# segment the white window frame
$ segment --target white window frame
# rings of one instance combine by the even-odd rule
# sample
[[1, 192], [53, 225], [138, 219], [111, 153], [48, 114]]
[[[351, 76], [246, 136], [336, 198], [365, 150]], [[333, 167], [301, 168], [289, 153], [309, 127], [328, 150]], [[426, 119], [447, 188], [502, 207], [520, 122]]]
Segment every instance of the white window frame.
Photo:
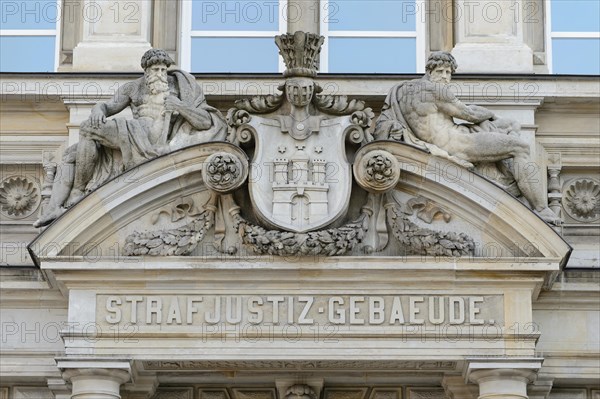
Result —
[[353, 30], [339, 31], [330, 31], [327, 10], [329, 10], [329, 4], [330, 0], [320, 0], [320, 34], [325, 37], [324, 43], [322, 48], [320, 62], [320, 72], [326, 73], [329, 72], [329, 38], [334, 37], [359, 38], [416, 38], [416, 73], [425, 73], [426, 26], [425, 12], [425, 0], [415, 0], [416, 12], [415, 31], [357, 31]]
[[549, 74], [554, 74], [553, 61], [553, 39], [558, 38], [577, 39], [575, 38], [594, 39], [600, 39], [600, 32], [588, 31], [590, 32], [556, 32], [552, 31], [552, 0], [545, 0], [546, 18], [546, 34], [545, 36], [547, 44], [546, 48], [547, 56], [547, 63]]
[[[371, 38], [416, 38], [416, 73], [425, 73], [426, 47], [426, 33], [425, 0], [415, 0], [416, 10], [416, 23], [414, 31], [329, 31], [327, 13], [329, 0], [320, 0], [320, 33], [325, 39], [321, 50], [320, 67], [320, 72], [325, 73], [329, 72], [329, 37]], [[278, 0], [279, 24], [277, 31], [245, 31], [223, 30], [192, 30], [192, 1], [184, 0], [181, 4], [181, 14], [188, 17], [182, 18], [181, 27], [179, 64], [183, 70], [191, 70], [191, 42], [193, 37], [234, 38], [254, 37], [259, 38], [272, 38], [276, 35], [287, 33], [287, 19], [285, 14], [288, 0]], [[278, 71], [282, 73], [285, 69], [282, 57], [278, 57]]]
[[[215, 30], [192, 30], [192, 1], [183, 0], [182, 4], [182, 15], [187, 17], [182, 18], [182, 22], [180, 42], [181, 46], [180, 57], [180, 65], [183, 70], [191, 70], [191, 46], [192, 38], [199, 37], [224, 38], [245, 38], [249, 37], [258, 38], [269, 38], [286, 33], [287, 29], [287, 19], [284, 13], [287, 8], [287, 0], [278, 0], [278, 14], [279, 22], [277, 31], [272, 30], [256, 31]], [[278, 70], [281, 74], [285, 69], [282, 57], [278, 57]]]
[[62, 12], [62, 0], [56, 0], [56, 4], [58, 12], [57, 19], [55, 22], [55, 29], [0, 29], [0, 37], [18, 37], [22, 36], [35, 37], [55, 37], [54, 62], [54, 67], [53, 72], [57, 72], [59, 65], [60, 41]]

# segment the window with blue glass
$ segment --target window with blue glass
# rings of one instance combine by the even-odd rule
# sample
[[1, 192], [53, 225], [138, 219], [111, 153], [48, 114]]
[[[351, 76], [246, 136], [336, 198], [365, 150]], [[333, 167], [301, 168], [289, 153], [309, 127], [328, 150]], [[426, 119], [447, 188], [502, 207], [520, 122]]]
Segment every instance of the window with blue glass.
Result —
[[273, 41], [273, 37], [285, 31], [285, 21], [281, 18], [284, 1], [276, 0], [194, 0], [183, 3], [183, 7], [188, 7], [188, 10], [184, 10], [183, 15], [191, 15], [190, 28], [189, 59], [182, 59], [182, 65], [187, 66], [194, 72], [278, 72], [280, 69], [278, 53]]
[[55, 71], [57, 28], [61, 13], [60, 2], [56, 0], [0, 0], [0, 72], [51, 72]]
[[424, 37], [420, 30], [424, 28], [424, 23], [419, 16], [422, 1], [410, 0], [379, 0], [365, 1], [343, 0], [330, 0], [322, 3], [321, 15], [322, 19], [321, 30], [326, 38], [322, 69], [334, 73], [409, 73], [422, 72], [424, 67], [420, 61], [424, 56]]
[[[325, 39], [321, 54], [321, 72], [344, 73], [411, 73], [424, 71], [424, 22], [419, 16], [419, 6], [424, 0], [321, 0], [318, 11], [320, 30]], [[287, 0], [193, 0], [183, 2], [183, 14], [188, 16], [184, 22], [184, 40], [182, 56], [181, 65], [195, 72], [282, 72], [284, 67], [273, 40], [273, 36], [287, 32]]]
[[552, 72], [556, 74], [587, 74], [596, 75], [600, 74], [600, 0], [551, 0], [551, 17], [550, 30], [552, 54]]

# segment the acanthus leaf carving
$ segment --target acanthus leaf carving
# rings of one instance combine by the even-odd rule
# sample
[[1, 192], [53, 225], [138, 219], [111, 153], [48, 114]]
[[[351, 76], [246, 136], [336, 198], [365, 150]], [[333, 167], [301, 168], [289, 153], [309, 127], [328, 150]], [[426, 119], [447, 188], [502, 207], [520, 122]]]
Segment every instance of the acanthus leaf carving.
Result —
[[451, 220], [451, 215], [442, 208], [423, 196], [418, 196], [407, 200], [406, 206], [402, 207], [402, 211], [408, 215], [412, 215], [416, 212], [418, 218], [429, 224], [433, 222], [434, 218], [438, 215], [441, 215], [442, 219], [447, 223]]
[[245, 123], [244, 117], [250, 113], [264, 114], [276, 111], [283, 103], [284, 99], [284, 95], [280, 93], [280, 94], [258, 96], [254, 96], [249, 99], [244, 99], [236, 100], [234, 104], [234, 108], [230, 109], [227, 116], [227, 120], [238, 124]]
[[406, 249], [416, 254], [432, 256], [447, 256], [451, 257], [472, 256], [473, 254], [475, 245], [473, 239], [464, 233], [446, 232], [442, 232], [420, 227], [416, 224], [408, 219], [393, 199], [389, 199], [385, 205], [388, 224], [392, 234]]
[[197, 208], [192, 198], [188, 197], [176, 201], [176, 202], [160, 210], [153, 215], [151, 219], [151, 224], [155, 224], [159, 221], [160, 216], [164, 214], [169, 217], [170, 221], [174, 223], [186, 217], [190, 217], [195, 216], [203, 212]]
[[167, 230], [136, 232], [129, 235], [126, 239], [123, 252], [125, 256], [147, 255], [156, 256], [189, 255], [204, 238], [207, 231], [213, 226], [215, 217], [213, 203], [217, 200], [216, 196], [212, 196], [208, 204], [204, 206], [204, 210], [199, 213], [192, 222], [181, 227]]

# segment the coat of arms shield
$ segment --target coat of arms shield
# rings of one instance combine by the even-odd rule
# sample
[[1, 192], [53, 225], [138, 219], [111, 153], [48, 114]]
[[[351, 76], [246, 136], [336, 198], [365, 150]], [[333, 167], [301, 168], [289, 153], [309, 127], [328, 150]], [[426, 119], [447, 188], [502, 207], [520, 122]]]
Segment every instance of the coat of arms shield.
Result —
[[[312, 116], [301, 122], [296, 121], [289, 117], [269, 118], [253, 116], [248, 123], [257, 133], [254, 158], [250, 166], [249, 185], [250, 196], [256, 213], [263, 222], [278, 228], [296, 232], [306, 232], [326, 226], [345, 214], [349, 204], [352, 184], [352, 175], [351, 166], [345, 155], [345, 134], [348, 128], [354, 125], [348, 115], [327, 119], [317, 116]], [[305, 139], [301, 139], [294, 131], [310, 129]]]

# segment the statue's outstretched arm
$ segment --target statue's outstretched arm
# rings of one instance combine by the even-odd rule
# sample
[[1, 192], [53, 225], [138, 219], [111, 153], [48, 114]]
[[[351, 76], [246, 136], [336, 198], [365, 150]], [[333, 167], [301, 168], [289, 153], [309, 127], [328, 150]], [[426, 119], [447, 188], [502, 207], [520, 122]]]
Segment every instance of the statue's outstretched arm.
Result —
[[97, 103], [92, 109], [89, 119], [93, 127], [98, 128], [102, 124], [106, 122], [106, 118], [116, 114], [122, 111], [130, 105], [131, 101], [130, 93], [132, 89], [132, 82], [120, 87], [115, 94], [109, 101]]

